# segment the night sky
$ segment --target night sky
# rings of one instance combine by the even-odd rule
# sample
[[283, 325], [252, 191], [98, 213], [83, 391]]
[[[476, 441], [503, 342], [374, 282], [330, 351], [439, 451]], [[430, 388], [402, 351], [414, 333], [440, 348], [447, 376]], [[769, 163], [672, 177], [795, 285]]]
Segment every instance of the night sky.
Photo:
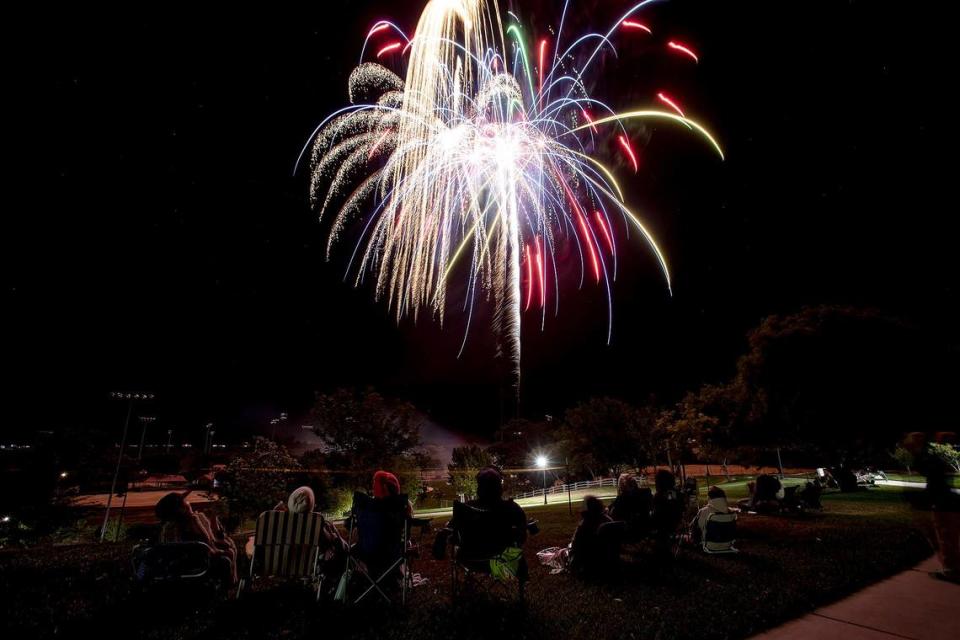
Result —
[[[166, 5], [44, 13], [12, 25], [7, 98], [8, 182], [2, 238], [3, 435], [74, 426], [117, 428], [110, 390], [150, 390], [160, 399], [144, 411], [187, 433], [214, 419], [222, 436], [247, 434], [284, 409], [296, 421], [317, 390], [369, 385], [411, 401], [445, 425], [483, 435], [500, 420], [506, 381], [486, 325], [475, 323], [464, 355], [457, 359], [464, 318], [454, 310], [442, 329], [428, 317], [397, 323], [369, 288], [343, 283], [347, 247], [325, 262], [326, 229], [308, 207], [306, 175], [291, 175], [294, 161], [311, 131], [327, 114], [347, 103], [346, 82], [371, 23], [389, 15], [412, 33], [421, 3], [352, 0], [302, 3], [295, 9], [225, 3], [214, 9]], [[671, 299], [647, 246], [620, 233], [612, 344], [606, 345], [607, 312], [603, 289], [566, 283], [558, 316], [524, 326], [522, 415], [536, 417], [595, 394], [672, 400], [685, 390], [730, 376], [749, 330], [764, 316], [816, 304], [869, 305], [907, 319], [955, 346], [958, 315], [954, 187], [949, 93], [956, 76], [937, 3], [704, 1], [674, 0], [644, 13], [655, 39], [617, 37], [620, 59], [605, 58], [592, 90], [615, 107], [652, 106], [657, 90], [666, 90], [716, 133], [728, 156], [722, 163], [696, 138], [670, 126], [632, 127], [642, 166], [635, 178], [611, 146], [601, 147], [666, 253], [675, 279]], [[628, 3], [575, 1], [571, 23], [604, 28]], [[526, 22], [542, 30], [559, 22], [560, 1], [515, 2]], [[691, 42], [701, 55], [699, 66], [663, 51], [668, 36]]]

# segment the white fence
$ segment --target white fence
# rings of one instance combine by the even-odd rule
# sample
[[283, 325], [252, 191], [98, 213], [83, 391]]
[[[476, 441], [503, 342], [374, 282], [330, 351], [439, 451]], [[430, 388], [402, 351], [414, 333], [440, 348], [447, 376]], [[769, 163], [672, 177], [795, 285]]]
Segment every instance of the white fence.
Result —
[[514, 500], [529, 498], [546, 495], [551, 495], [565, 493], [569, 490], [572, 491], [602, 487], [615, 487], [617, 483], [617, 479], [611, 477], [594, 480], [577, 482], [575, 483], [551, 486], [544, 489], [539, 489], [519, 494], [513, 496]]

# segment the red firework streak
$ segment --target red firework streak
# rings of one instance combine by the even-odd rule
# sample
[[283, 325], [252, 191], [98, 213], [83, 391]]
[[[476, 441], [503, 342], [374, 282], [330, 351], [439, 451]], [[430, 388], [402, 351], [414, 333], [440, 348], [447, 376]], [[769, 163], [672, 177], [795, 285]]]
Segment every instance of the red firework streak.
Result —
[[623, 28], [631, 30], [640, 30], [644, 31], [649, 34], [653, 31], [645, 25], [636, 21], [630, 20], [626, 20], [621, 23]]
[[600, 228], [605, 239], [611, 254], [615, 253], [614, 252], [613, 240], [603, 216], [600, 211], [595, 211], [595, 218]]
[[540, 288], [540, 306], [545, 308], [545, 273], [539, 238], [539, 236], [535, 236], [536, 256], [536, 261], [537, 271]]
[[638, 160], [628, 140], [625, 135], [622, 134], [618, 136], [618, 140], [621, 146], [633, 165], [636, 174], [638, 171]]
[[588, 110], [583, 107], [581, 110], [585, 118], [590, 125], [593, 131], [596, 132], [598, 131], [596, 125], [595, 127], [594, 121]]
[[401, 42], [394, 42], [384, 47], [378, 51], [377, 56], [378, 59], [382, 57], [383, 55], [401, 48], [403, 46]]
[[685, 117], [685, 115], [681, 108], [668, 96], [662, 92], [658, 92], [657, 96], [659, 100], [670, 107], [678, 113], [681, 117]]
[[546, 57], [547, 40], [542, 38], [539, 48], [539, 86], [541, 94], [543, 90], [544, 72], [544, 68]]
[[525, 306], [525, 311], [529, 310], [532, 300], [533, 288], [534, 284], [533, 279], [533, 264], [530, 249], [530, 245], [526, 243], [525, 248], [526, 271], [527, 279], [527, 292]]
[[699, 61], [698, 57], [694, 51], [684, 44], [673, 41], [668, 41], [667, 45], [671, 49], [678, 52], [683, 54], [689, 57], [698, 63]]

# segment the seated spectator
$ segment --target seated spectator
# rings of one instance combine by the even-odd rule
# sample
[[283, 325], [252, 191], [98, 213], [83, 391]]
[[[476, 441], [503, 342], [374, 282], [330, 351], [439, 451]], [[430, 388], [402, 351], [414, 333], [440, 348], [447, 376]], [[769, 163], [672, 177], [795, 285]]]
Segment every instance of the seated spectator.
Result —
[[602, 501], [594, 496], [585, 496], [584, 501], [584, 510], [581, 514], [581, 519], [569, 547], [569, 562], [571, 570], [581, 575], [588, 576], [594, 576], [601, 573], [606, 569], [607, 555], [604, 544], [599, 535], [600, 526], [613, 521], [607, 514]]
[[776, 512], [780, 510], [781, 502], [786, 494], [780, 479], [768, 474], [760, 474], [755, 481], [747, 484], [750, 497], [739, 501], [738, 506], [743, 509], [761, 513]]
[[618, 495], [608, 509], [611, 520], [625, 522], [627, 535], [640, 535], [646, 532], [650, 526], [650, 517], [652, 509], [653, 495], [649, 488], [640, 488], [635, 476], [628, 474], [621, 474], [618, 480]]
[[[520, 550], [526, 541], [527, 531], [527, 520], [523, 509], [512, 500], [503, 499], [503, 478], [500, 472], [492, 467], [486, 467], [477, 473], [477, 498], [466, 503], [469, 507], [484, 512], [483, 531], [472, 531], [472, 536], [463, 536], [463, 532], [476, 525], [473, 517], [476, 512], [460, 511], [455, 506], [453, 519], [447, 524], [447, 528], [439, 533], [434, 547], [436, 556], [446, 545], [447, 537], [452, 531], [473, 541], [469, 548], [461, 548], [461, 556], [466, 557], [488, 558], [512, 549], [509, 571], [523, 582], [528, 578], [527, 567]], [[473, 571], [486, 571], [485, 562], [467, 563]]]
[[306, 486], [300, 486], [291, 493], [286, 502], [280, 502], [272, 509], [275, 511], [288, 511], [292, 513], [312, 513], [315, 509], [316, 502], [314, 493], [310, 487]]
[[179, 542], [202, 542], [209, 547], [211, 556], [217, 559], [215, 564], [223, 573], [225, 578], [232, 586], [238, 582], [237, 567], [237, 551], [235, 543], [226, 534], [218, 517], [212, 525], [204, 513], [194, 512], [186, 498], [191, 491], [181, 493], [171, 492], [160, 499], [154, 509], [161, 524], [160, 543]]
[[[374, 498], [381, 500], [387, 499], [401, 495], [401, 486], [398, 477], [390, 472], [383, 470], [379, 470], [374, 473], [372, 489]], [[408, 517], [413, 517], [413, 510], [411, 502], [407, 501], [406, 506], [406, 512]]]
[[818, 479], [813, 479], [815, 480], [806, 482], [803, 488], [798, 493], [799, 498], [802, 505], [805, 509], [815, 509], [819, 510], [823, 508], [821, 501], [821, 497], [823, 492], [822, 485]]
[[730, 513], [730, 511], [725, 492], [720, 488], [716, 486], [711, 486], [708, 491], [708, 503], [698, 511], [696, 516], [690, 524], [690, 528], [694, 543], [699, 543], [703, 541], [705, 535], [707, 523], [711, 515], [719, 513], [722, 514]]
[[671, 539], [682, 521], [684, 504], [676, 488], [676, 482], [674, 474], [666, 470], [659, 470], [655, 476], [655, 484], [656, 492], [653, 499], [653, 511], [652, 520], [657, 551], [662, 554], [667, 551]]

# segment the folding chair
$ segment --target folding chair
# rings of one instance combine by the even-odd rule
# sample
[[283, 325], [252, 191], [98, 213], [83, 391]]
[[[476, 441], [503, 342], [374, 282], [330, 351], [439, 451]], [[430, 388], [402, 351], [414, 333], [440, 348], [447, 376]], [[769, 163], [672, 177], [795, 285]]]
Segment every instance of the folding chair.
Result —
[[736, 529], [737, 513], [713, 513], [708, 517], [702, 542], [702, 550], [709, 554], [727, 554], [740, 552], [734, 546], [736, 535]]
[[319, 513], [292, 513], [284, 511], [267, 511], [260, 514], [257, 520], [249, 577], [241, 579], [237, 592], [237, 599], [248, 581], [252, 582], [254, 578], [279, 578], [309, 580], [314, 586], [317, 600], [320, 598], [324, 576], [320, 570], [320, 557], [332, 545], [327, 530], [330, 526]]
[[135, 579], [144, 587], [164, 583], [202, 582], [211, 577], [211, 559], [210, 548], [204, 542], [174, 542], [170, 543], [136, 545], [133, 551], [132, 560]]
[[653, 513], [651, 518], [652, 528], [650, 535], [653, 539], [656, 552], [661, 555], [671, 555], [676, 557], [680, 551], [681, 532], [686, 504], [685, 498], [672, 492], [667, 496], [655, 496]]
[[[520, 538], [522, 532], [516, 531], [516, 527], [505, 528], [502, 521], [495, 512], [471, 506], [455, 500], [453, 507], [453, 520], [457, 527], [449, 530], [449, 540], [452, 545], [451, 560], [451, 596], [455, 601], [461, 589], [460, 575], [465, 581], [476, 575], [487, 575], [502, 583], [507, 582], [493, 575], [491, 561], [503, 568], [507, 578], [516, 580], [520, 601], [524, 599], [526, 583], [528, 579], [528, 569], [525, 557], [521, 554], [517, 559], [510, 554], [516, 554], [514, 541]], [[515, 561], [517, 567], [516, 572], [508, 569]]]
[[[355, 492], [351, 514], [348, 520], [348, 536], [349, 552], [344, 584], [349, 585], [352, 574], [357, 571], [370, 585], [352, 602], [357, 603], [374, 591], [390, 604], [391, 599], [384, 589], [387, 581], [399, 571], [401, 580], [401, 603], [405, 604], [407, 591], [412, 582], [409, 559], [414, 550], [409, 549], [411, 526], [418, 525], [424, 531], [431, 521], [411, 518], [407, 513], [408, 497], [404, 494], [380, 498], [373, 498], [361, 492]], [[341, 595], [345, 600], [349, 598], [345, 592]]]

